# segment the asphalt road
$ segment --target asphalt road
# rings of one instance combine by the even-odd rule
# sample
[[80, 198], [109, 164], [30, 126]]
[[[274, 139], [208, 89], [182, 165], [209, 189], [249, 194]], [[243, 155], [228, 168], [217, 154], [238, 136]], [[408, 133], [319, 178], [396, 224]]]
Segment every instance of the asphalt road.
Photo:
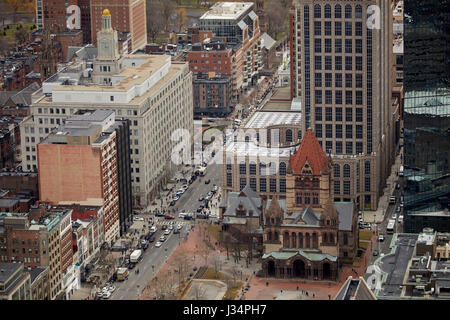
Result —
[[[179, 234], [173, 234], [173, 230], [161, 247], [157, 248], [154, 246], [163, 232], [160, 225], [165, 221], [163, 217], [153, 218], [158, 229], [155, 235], [155, 242], [151, 243], [147, 250], [143, 252], [143, 257], [133, 270], [129, 270], [129, 278], [122, 282], [115, 282], [116, 291], [111, 295], [110, 299], [115, 300], [136, 300], [139, 296], [147, 284], [154, 276], [186, 235], [187, 231], [190, 229], [190, 225], [195, 223], [195, 221], [190, 221], [178, 218], [178, 212], [195, 212], [201, 203], [198, 200], [199, 197], [205, 197], [209, 191], [213, 189], [214, 184], [221, 186], [221, 166], [212, 162], [206, 169], [205, 176], [197, 178], [189, 187], [176, 203], [176, 205], [168, 208], [175, 209], [175, 224], [183, 221], [185, 225]], [[209, 178], [211, 182], [208, 184], [204, 184]], [[139, 274], [134, 273], [139, 268]], [[215, 200], [218, 194], [216, 193]]]

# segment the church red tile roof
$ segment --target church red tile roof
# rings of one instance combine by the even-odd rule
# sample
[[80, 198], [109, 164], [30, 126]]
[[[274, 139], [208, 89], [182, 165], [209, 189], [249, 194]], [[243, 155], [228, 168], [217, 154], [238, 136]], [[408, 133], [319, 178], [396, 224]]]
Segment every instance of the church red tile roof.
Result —
[[328, 164], [329, 159], [324, 152], [315, 135], [311, 129], [308, 129], [305, 134], [303, 138], [299, 148], [293, 156], [291, 156], [290, 163], [292, 169], [295, 174], [299, 174], [307, 160], [312, 170], [314, 175], [319, 175], [321, 172]]

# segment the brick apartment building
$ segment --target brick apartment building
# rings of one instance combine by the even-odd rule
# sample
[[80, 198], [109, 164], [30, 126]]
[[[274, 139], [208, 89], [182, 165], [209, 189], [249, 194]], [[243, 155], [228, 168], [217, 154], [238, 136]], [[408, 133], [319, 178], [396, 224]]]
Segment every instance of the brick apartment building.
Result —
[[37, 146], [40, 200], [48, 202], [52, 202], [61, 205], [67, 205], [75, 203], [86, 205], [103, 206], [104, 210], [105, 230], [105, 240], [111, 244], [119, 237], [120, 229], [117, 161], [116, 131], [107, 134], [103, 134], [115, 121], [114, 111], [106, 111], [98, 110], [93, 113], [88, 113], [67, 119], [65, 125], [59, 127], [56, 132], [52, 133]]
[[227, 116], [232, 110], [232, 95], [231, 76], [216, 74], [214, 72], [210, 72], [206, 74], [199, 73], [193, 80], [194, 113], [195, 114], [221, 116]]

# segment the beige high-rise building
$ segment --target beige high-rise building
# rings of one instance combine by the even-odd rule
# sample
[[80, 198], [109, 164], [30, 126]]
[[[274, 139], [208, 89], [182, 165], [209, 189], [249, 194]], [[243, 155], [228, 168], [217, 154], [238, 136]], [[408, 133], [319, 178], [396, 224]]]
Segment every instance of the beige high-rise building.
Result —
[[349, 201], [353, 198], [362, 210], [375, 210], [386, 179], [390, 172], [390, 168], [395, 158], [395, 123], [398, 119], [396, 108], [392, 103], [392, 91], [393, 5], [391, 0], [341, 0], [337, 1], [323, 0], [295, 0], [290, 17], [291, 63], [291, 97], [300, 98], [302, 109], [302, 131], [312, 128], [324, 151], [332, 156], [334, 165], [334, 181], [333, 192], [335, 201]]
[[135, 207], [146, 207], [158, 192], [169, 176], [176, 168], [171, 159], [172, 149], [180, 142], [171, 140], [172, 133], [177, 129], [188, 129], [192, 142], [193, 130], [193, 112], [192, 75], [186, 62], [171, 62], [171, 57], [166, 55], [122, 55], [118, 53], [117, 32], [112, 28], [110, 11], [104, 10], [102, 17], [102, 30], [97, 33], [98, 56], [92, 61], [78, 61], [67, 67], [44, 82], [42, 89], [34, 93], [32, 97], [31, 115], [22, 122], [21, 129], [22, 166], [24, 171], [37, 171], [36, 145], [41, 141], [54, 129], [79, 110], [114, 110], [117, 119], [130, 119], [130, 133], [131, 175]]

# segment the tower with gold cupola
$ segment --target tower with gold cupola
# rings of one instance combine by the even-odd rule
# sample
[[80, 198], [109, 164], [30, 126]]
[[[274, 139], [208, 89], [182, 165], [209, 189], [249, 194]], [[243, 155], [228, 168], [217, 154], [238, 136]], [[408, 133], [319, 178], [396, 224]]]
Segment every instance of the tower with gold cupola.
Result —
[[111, 15], [108, 9], [104, 9], [102, 16], [102, 29], [97, 34], [97, 42], [98, 54], [94, 62], [93, 79], [96, 84], [111, 85], [112, 83], [112, 76], [119, 73], [122, 68], [122, 57], [119, 53], [118, 42], [118, 32], [112, 28], [111, 19]]

